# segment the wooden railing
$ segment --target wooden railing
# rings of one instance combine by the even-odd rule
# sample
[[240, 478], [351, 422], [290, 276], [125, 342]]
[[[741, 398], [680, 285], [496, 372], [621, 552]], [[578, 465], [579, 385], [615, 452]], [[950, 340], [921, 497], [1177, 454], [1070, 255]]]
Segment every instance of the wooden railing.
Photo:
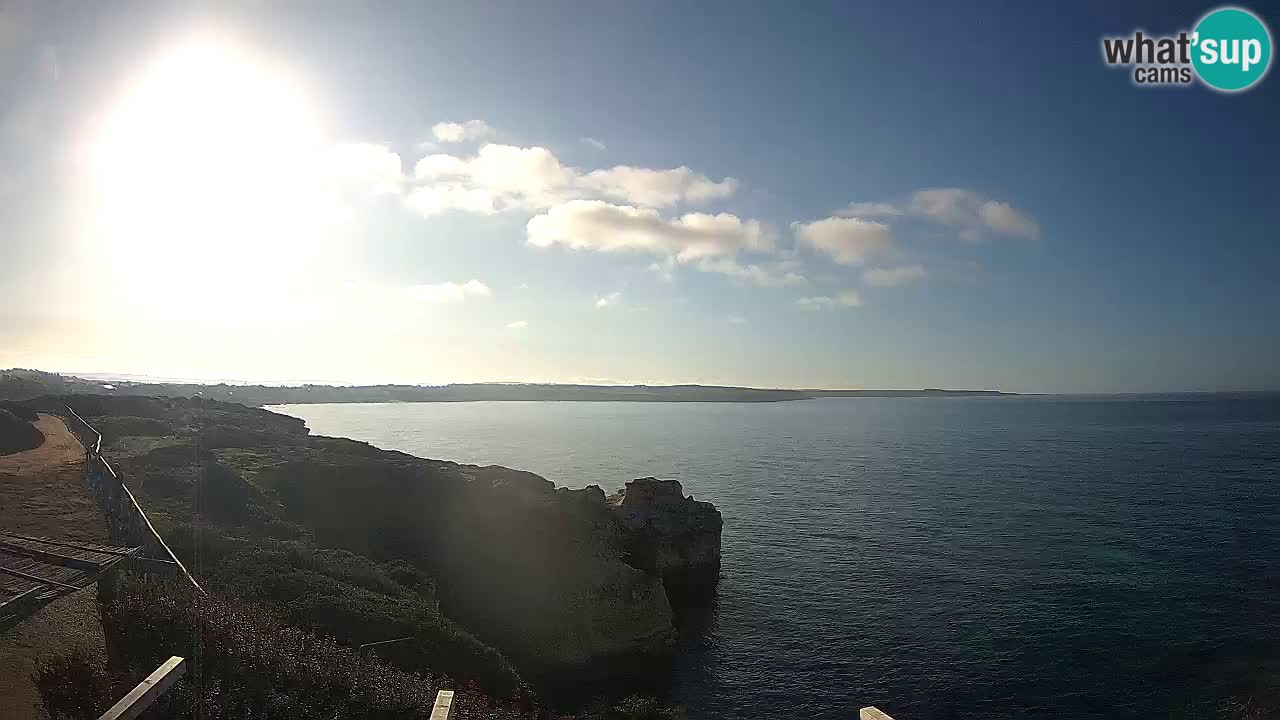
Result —
[[145, 543], [155, 545], [178, 569], [201, 594], [204, 590], [170, 548], [155, 528], [121, 475], [102, 453], [102, 435], [71, 407], [65, 407], [79, 427], [73, 432], [85, 449], [85, 477], [91, 488], [107, 501], [110, 529], [116, 541], [124, 540], [131, 543]]
[[[133, 720], [141, 715], [158, 698], [186, 673], [186, 663], [183, 657], [173, 656], [159, 667], [114, 705], [100, 716], [98, 720]], [[429, 720], [451, 720], [455, 692], [451, 690], [440, 690], [437, 695]]]
[[175, 682], [185, 674], [186, 666], [184, 658], [174, 655], [146, 678], [101, 716], [98, 720], [132, 720], [140, 715]]

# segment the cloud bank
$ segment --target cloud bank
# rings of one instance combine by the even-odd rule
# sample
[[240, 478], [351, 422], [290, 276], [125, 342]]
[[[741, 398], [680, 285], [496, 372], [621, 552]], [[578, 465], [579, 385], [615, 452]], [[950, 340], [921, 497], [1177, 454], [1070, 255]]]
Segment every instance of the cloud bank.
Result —
[[854, 202], [836, 212], [839, 217], [858, 218], [892, 218], [908, 216], [959, 229], [962, 239], [975, 240], [991, 234], [1012, 238], [1038, 239], [1041, 228], [1031, 216], [1008, 203], [988, 198], [974, 190], [961, 188], [933, 188], [918, 190], [901, 203], [875, 202]]
[[[979, 240], [989, 237], [1037, 239], [1041, 226], [1025, 211], [967, 188], [925, 188], [896, 201], [854, 201], [825, 217], [790, 222], [790, 236], [782, 239], [763, 222], [731, 212], [706, 210], [710, 206], [737, 198], [743, 183], [731, 176], [715, 178], [687, 167], [653, 168], [625, 164], [586, 170], [566, 164], [552, 150], [538, 145], [523, 146], [488, 142], [469, 153], [435, 152], [421, 157], [406, 174], [399, 156], [384, 144], [358, 143], [335, 146], [327, 163], [346, 189], [374, 195], [399, 195], [407, 208], [425, 217], [454, 212], [488, 215], [511, 212], [526, 214], [525, 241], [533, 248], [649, 256], [648, 268], [664, 281], [672, 282], [677, 266], [724, 276], [755, 286], [782, 288], [811, 284], [802, 258], [822, 257], [840, 266], [860, 269], [864, 286], [882, 288], [917, 282], [929, 276], [924, 264], [910, 262], [912, 253], [899, 245], [899, 223], [910, 220], [953, 228], [962, 239]], [[493, 128], [482, 120], [435, 123], [431, 137], [444, 144], [480, 141], [493, 135]], [[858, 306], [862, 301], [854, 290], [799, 298], [799, 305], [814, 308]], [[419, 295], [442, 302], [479, 294], [446, 282], [439, 286], [421, 286]], [[581, 142], [602, 151], [605, 144], [584, 136]]]
[[446, 282], [435, 284], [423, 284], [410, 287], [407, 292], [414, 299], [422, 302], [433, 303], [449, 303], [460, 302], [472, 297], [488, 297], [492, 294], [490, 288], [484, 283], [474, 278], [464, 283]]

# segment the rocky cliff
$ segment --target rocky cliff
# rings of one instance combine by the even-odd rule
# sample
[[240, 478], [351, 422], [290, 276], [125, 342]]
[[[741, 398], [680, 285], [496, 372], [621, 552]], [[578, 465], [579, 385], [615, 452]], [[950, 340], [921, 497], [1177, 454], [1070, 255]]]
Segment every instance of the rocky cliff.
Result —
[[608, 499], [620, 527], [624, 561], [631, 565], [661, 577], [671, 601], [677, 608], [688, 602], [698, 602], [714, 591], [720, 573], [722, 516], [713, 504], [684, 496], [682, 485], [677, 480], [661, 480], [650, 477], [631, 481], [617, 494]]
[[[672, 603], [687, 587], [712, 588], [719, 570], [720, 516], [712, 505], [684, 498], [679, 482], [644, 479], [628, 483], [625, 497], [612, 502], [595, 486], [580, 490], [557, 489], [552, 482], [528, 472], [423, 459], [345, 439], [310, 436], [301, 421], [258, 409], [201, 399], [72, 396], [31, 402], [49, 412], [68, 402], [103, 430], [107, 452], [129, 479], [152, 518], [180, 537], [191, 535], [193, 496], [203, 505], [201, 523], [256, 546], [253, 557], [303, 554], [328, 548], [341, 549], [383, 567], [408, 562], [427, 576], [440, 613], [512, 659], [517, 667], [582, 666], [601, 659], [668, 655], [676, 645]], [[292, 607], [307, 600], [274, 582], [258, 595]], [[422, 657], [440, 656], [425, 639]], [[351, 631], [354, 642], [364, 642], [357, 622]], [[459, 678], [460, 673], [438, 667], [430, 669]], [[367, 603], [390, 601], [368, 596]], [[315, 573], [315, 562], [301, 569]]]

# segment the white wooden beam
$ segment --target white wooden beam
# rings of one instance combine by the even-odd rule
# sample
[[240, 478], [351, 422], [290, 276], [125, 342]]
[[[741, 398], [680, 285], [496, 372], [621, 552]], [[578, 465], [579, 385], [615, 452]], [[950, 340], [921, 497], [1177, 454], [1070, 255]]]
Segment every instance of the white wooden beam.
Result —
[[145, 710], [177, 680], [185, 673], [186, 667], [183, 657], [173, 656], [100, 717], [99, 720], [134, 720]]
[[452, 705], [454, 697], [454, 691], [450, 690], [439, 690], [432, 712], [430, 716], [430, 720], [449, 720], [452, 712]]

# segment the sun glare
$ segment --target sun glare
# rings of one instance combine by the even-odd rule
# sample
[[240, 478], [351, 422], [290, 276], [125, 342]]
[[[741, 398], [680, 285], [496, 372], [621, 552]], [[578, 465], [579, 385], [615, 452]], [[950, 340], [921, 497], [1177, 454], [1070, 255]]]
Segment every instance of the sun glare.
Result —
[[91, 145], [89, 236], [97, 253], [153, 282], [162, 277], [199, 271], [240, 276], [289, 263], [307, 235], [306, 222], [321, 144], [317, 116], [299, 83], [280, 67], [230, 42], [199, 38], [164, 52], [137, 74], [109, 107]]

